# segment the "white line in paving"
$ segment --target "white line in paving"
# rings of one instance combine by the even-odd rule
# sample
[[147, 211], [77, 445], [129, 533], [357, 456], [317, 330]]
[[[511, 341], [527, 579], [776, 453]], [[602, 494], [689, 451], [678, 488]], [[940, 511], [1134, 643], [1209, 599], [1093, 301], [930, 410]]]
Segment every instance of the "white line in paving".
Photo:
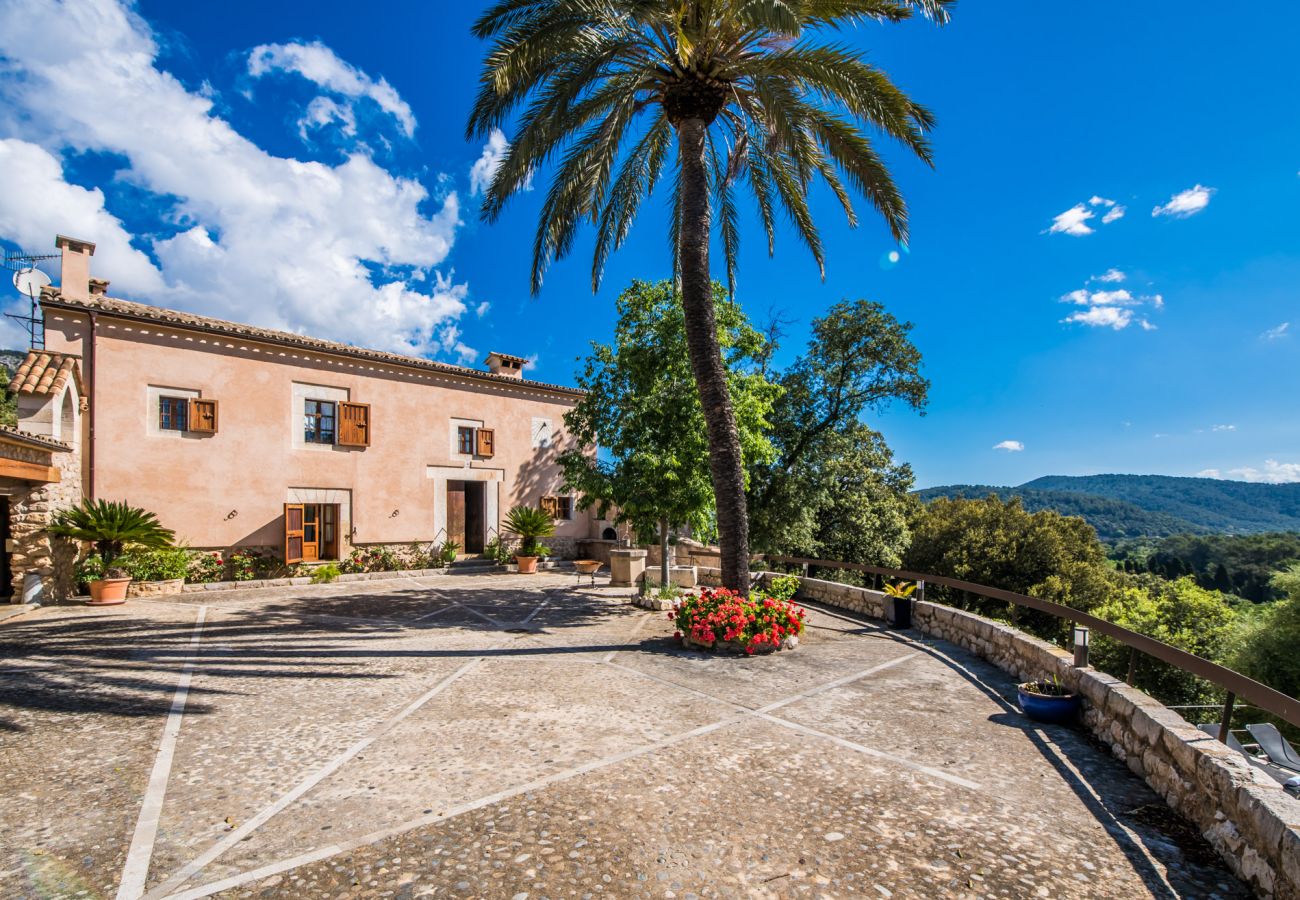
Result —
[[199, 606], [189, 644], [190, 652], [181, 670], [146, 790], [124, 866], [116, 900], [136, 900], [143, 894], [159, 824], [164, 799], [194, 668], [207, 610], [207, 606]]
[[[369, 734], [310, 775], [295, 787], [228, 834], [202, 854], [175, 872], [164, 882], [149, 892], [149, 899], [164, 896], [170, 891], [179, 887], [217, 858], [306, 793], [459, 679], [481, 664], [486, 655], [467, 662], [397, 714], [380, 725]], [[489, 649], [494, 651], [505, 644], [503, 640]]]
[[654, 752], [687, 740], [707, 734], [743, 720], [747, 714], [737, 714], [691, 730], [671, 736], [660, 741], [571, 768], [452, 807], [440, 813], [423, 816], [349, 841], [325, 846], [303, 854], [169, 896], [168, 900], [195, 900], [313, 862], [355, 849], [424, 826], [443, 822], [466, 813], [600, 769]]
[[831, 741], [842, 747], [915, 770], [929, 776], [973, 790], [983, 790], [982, 785], [927, 765], [883, 751], [878, 750], [832, 734], [775, 716], [759, 713], [759, 718], [792, 730]]
[[[655, 617], [655, 614], [650, 613], [643, 616], [636, 624], [628, 635], [627, 640], [629, 641], [638, 634], [645, 625]], [[602, 663], [610, 663], [616, 654], [620, 652], [621, 648], [616, 648], [605, 655], [600, 661]]]
[[882, 751], [788, 720], [771, 715], [766, 711], [840, 686], [875, 673], [919, 655], [913, 653], [864, 671], [809, 690], [758, 710], [754, 710], [739, 704], [657, 676], [615, 663], [608, 663], [612, 667], [659, 682], [678, 690], [725, 705], [789, 729], [829, 740], [839, 745], [876, 758], [887, 760], [924, 773], [933, 777], [974, 790], [983, 790], [982, 785], [927, 765]]
[[[344, 842], [324, 846], [315, 850], [168, 896], [168, 900], [196, 900], [345, 852], [428, 825], [440, 823], [468, 812], [564, 781], [710, 733], [752, 717], [757, 716], [794, 729], [812, 731], [758, 711], [741, 708], [740, 712], [706, 725], [669, 737], [657, 742], [574, 767], [452, 807], [442, 812], [424, 816]], [[858, 680], [917, 656], [913, 653], [851, 675], [839, 678], [764, 707], [770, 709]], [[905, 760], [896, 759], [908, 766], [965, 786], [979, 788], [975, 784]], [[885, 754], [846, 741], [845, 744], [877, 756], [893, 759]], [[643, 675], [635, 670], [611, 662], [612, 667]], [[714, 700], [734, 706], [727, 701], [701, 694]], [[681, 688], [694, 693], [701, 693], [689, 688]], [[820, 735], [835, 740], [832, 735]]]

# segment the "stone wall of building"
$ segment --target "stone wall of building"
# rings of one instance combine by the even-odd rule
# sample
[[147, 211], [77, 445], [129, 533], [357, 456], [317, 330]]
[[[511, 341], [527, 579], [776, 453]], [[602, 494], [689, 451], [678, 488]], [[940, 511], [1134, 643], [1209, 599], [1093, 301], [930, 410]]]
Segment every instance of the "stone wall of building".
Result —
[[31, 573], [39, 574], [43, 583], [43, 602], [61, 602], [74, 596], [74, 568], [77, 551], [75, 544], [69, 541], [50, 539], [48, 529], [53, 512], [77, 504], [81, 498], [80, 456], [76, 453], [47, 450], [0, 443], [0, 457], [57, 468], [62, 479], [57, 483], [35, 484], [10, 494], [11, 573], [14, 600], [22, 599], [25, 576]]
[[[1300, 900], [1300, 801], [1286, 795], [1279, 784], [1248, 763], [1244, 758], [1141, 691], [1093, 668], [1075, 669], [1071, 653], [1010, 627], [965, 611], [918, 600], [913, 607], [913, 626], [924, 634], [950, 642], [976, 654], [1022, 681], [1058, 677], [1083, 698], [1083, 724], [1202, 834], [1239, 877], [1260, 894], [1286, 900]], [[805, 577], [797, 597], [847, 609], [872, 617], [884, 617], [885, 597], [881, 592]]]

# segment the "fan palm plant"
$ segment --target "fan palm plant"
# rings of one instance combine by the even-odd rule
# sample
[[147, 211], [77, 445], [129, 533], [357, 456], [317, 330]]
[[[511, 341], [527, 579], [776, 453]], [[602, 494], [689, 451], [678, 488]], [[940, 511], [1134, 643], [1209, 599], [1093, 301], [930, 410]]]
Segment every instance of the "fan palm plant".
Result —
[[498, 0], [474, 25], [475, 35], [492, 41], [467, 129], [470, 137], [483, 137], [517, 113], [514, 137], [484, 196], [482, 215], [495, 221], [510, 195], [528, 186], [538, 169], [555, 164], [533, 244], [531, 286], [536, 294], [549, 263], [568, 254], [583, 221], [597, 227], [591, 284], [597, 289], [608, 254], [624, 243], [642, 200], [652, 193], [667, 169], [673, 177], [670, 246], [685, 310], [690, 360], [706, 417], [712, 479], [716, 498], [724, 585], [741, 592], [748, 589], [747, 515], [741, 450], [716, 334], [709, 257], [715, 209], [729, 288], [734, 293], [741, 222], [736, 192], [748, 184], [773, 253], [778, 209], [784, 211], [824, 274], [823, 248], [807, 199], [810, 185], [820, 178], [841, 204], [851, 226], [858, 223], [849, 188], [868, 198], [899, 242], [907, 239], [906, 204], [865, 129], [879, 130], [929, 163], [932, 116], [847, 45], [819, 39], [821, 33], [865, 22], [900, 22], [918, 11], [942, 25], [952, 0]]
[[519, 537], [522, 542], [517, 555], [525, 557], [534, 557], [542, 555], [546, 548], [541, 545], [537, 539], [548, 537], [555, 533], [554, 523], [550, 514], [540, 508], [523, 505], [518, 505], [509, 510], [504, 524], [506, 531]]
[[92, 500], [87, 499], [81, 505], [56, 512], [49, 530], [50, 534], [93, 543], [106, 569], [111, 566], [127, 546], [153, 549], [168, 547], [174, 543], [174, 531], [162, 527], [155, 514], [120, 501]]

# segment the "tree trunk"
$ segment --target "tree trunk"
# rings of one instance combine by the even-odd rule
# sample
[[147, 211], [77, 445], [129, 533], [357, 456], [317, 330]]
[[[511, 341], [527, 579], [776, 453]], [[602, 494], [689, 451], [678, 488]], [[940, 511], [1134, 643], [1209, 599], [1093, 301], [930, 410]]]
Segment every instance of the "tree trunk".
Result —
[[709, 447], [711, 477], [715, 494], [721, 558], [721, 584], [744, 595], [749, 589], [748, 517], [744, 489], [744, 471], [739, 438], [717, 335], [709, 260], [711, 215], [708, 177], [705, 168], [706, 123], [698, 118], [688, 118], [676, 123], [682, 173], [679, 204], [681, 219], [679, 226], [680, 245], [678, 253], [685, 326], [690, 361], [703, 408]]
[[669, 522], [665, 519], [660, 519], [659, 523], [660, 535], [661, 567], [660, 582], [661, 588], [666, 587], [670, 582], [669, 541]]

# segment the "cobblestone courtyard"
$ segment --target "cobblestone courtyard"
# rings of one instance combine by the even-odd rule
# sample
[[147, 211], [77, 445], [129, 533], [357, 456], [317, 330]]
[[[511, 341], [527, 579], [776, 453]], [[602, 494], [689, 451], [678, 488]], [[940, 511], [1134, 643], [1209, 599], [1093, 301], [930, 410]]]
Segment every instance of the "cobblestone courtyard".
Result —
[[1005, 675], [961, 651], [827, 611], [810, 610], [810, 629], [798, 651], [760, 659], [716, 658], [676, 649], [666, 617], [628, 605], [628, 592], [576, 585], [572, 574], [464, 576], [201, 594], [111, 608], [49, 607], [0, 627], [0, 762], [5, 777], [0, 829], [0, 897], [396, 896], [513, 897], [867, 896], [1164, 897], [1245, 896], [1242, 888], [1143, 783], [1073, 730], [1030, 725], [1009, 702], [1015, 687]]

